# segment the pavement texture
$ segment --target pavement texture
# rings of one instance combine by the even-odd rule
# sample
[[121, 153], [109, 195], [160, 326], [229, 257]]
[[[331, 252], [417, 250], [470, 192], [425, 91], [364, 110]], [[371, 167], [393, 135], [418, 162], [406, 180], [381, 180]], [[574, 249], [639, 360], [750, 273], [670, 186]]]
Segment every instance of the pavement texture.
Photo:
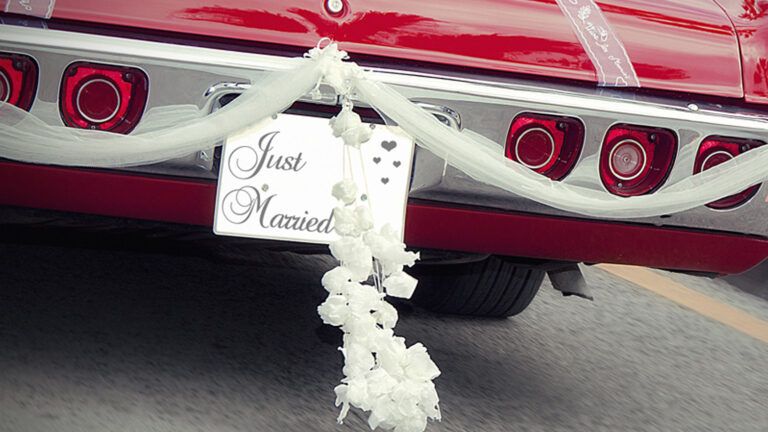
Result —
[[[364, 416], [354, 411], [343, 425], [337, 425], [332, 390], [342, 376], [339, 330], [322, 325], [315, 309], [325, 296], [318, 279], [334, 263], [327, 257], [268, 252], [259, 253], [247, 264], [149, 251], [0, 243], [0, 431], [19, 432], [363, 431], [367, 429]], [[399, 303], [400, 319], [396, 331], [411, 343], [422, 341], [444, 374], [436, 380], [445, 420], [429, 425], [428, 431], [768, 431], [768, 345], [595, 268], [583, 268], [596, 296], [595, 302], [563, 297], [546, 282], [528, 310], [513, 319], [495, 320], [440, 316]], [[767, 300], [731, 287], [727, 281], [670, 275], [688, 286], [766, 320], [768, 314]]]

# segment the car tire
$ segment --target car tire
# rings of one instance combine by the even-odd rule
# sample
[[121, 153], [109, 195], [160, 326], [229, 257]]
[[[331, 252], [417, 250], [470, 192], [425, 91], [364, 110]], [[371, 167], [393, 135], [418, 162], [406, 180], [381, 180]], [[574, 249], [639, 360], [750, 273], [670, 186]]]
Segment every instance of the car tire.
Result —
[[429, 310], [439, 313], [489, 317], [509, 317], [521, 313], [531, 302], [543, 281], [544, 271], [534, 268], [520, 265], [498, 256], [489, 256], [478, 261], [453, 264], [418, 264], [409, 271], [420, 280], [412, 298], [414, 303]]

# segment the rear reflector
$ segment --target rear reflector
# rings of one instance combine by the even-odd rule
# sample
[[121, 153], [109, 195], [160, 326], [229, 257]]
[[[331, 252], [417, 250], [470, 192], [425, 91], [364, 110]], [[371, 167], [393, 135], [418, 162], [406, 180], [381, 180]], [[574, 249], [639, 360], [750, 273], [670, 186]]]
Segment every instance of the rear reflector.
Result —
[[119, 133], [128, 133], [137, 125], [143, 113], [147, 99], [148, 89], [148, 80], [146, 74], [137, 68], [80, 62], [68, 66], [64, 73], [59, 104], [64, 123], [71, 127], [109, 131]]
[[513, 120], [507, 137], [505, 153], [506, 157], [554, 180], [561, 180], [571, 171], [577, 161], [582, 149], [584, 137], [584, 127], [580, 120], [574, 118], [530, 113], [522, 113]]
[[[708, 169], [732, 159], [740, 154], [765, 144], [761, 141], [726, 137], [711, 136], [703, 140], [698, 151], [694, 166], [694, 174]], [[706, 205], [711, 208], [720, 210], [733, 208], [745, 203], [757, 193], [760, 185], [755, 185], [743, 191], [708, 204]]]
[[18, 54], [4, 53], [0, 53], [0, 101], [9, 103], [21, 109], [29, 111], [34, 101], [37, 88], [38, 74], [38, 68], [36, 63], [31, 57]]
[[624, 124], [611, 127], [606, 134], [601, 151], [600, 160], [600, 173], [602, 182], [609, 192], [621, 196], [633, 196], [647, 194], [659, 188], [669, 175], [677, 150], [677, 137], [671, 130]]

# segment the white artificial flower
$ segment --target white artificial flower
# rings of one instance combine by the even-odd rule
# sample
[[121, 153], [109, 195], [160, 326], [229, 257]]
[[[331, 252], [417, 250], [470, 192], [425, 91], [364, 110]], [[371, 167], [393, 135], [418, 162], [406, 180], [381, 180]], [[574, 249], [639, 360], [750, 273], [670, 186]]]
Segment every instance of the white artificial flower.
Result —
[[358, 227], [356, 216], [354, 211], [347, 207], [336, 207], [333, 211], [334, 229], [340, 236], [349, 236], [354, 237], [360, 235], [361, 231]]
[[391, 397], [395, 402], [395, 412], [400, 416], [406, 418], [414, 418], [423, 417], [423, 413], [421, 413], [418, 405], [420, 393], [418, 384], [407, 380], [401, 380], [394, 388], [391, 393]]
[[347, 303], [347, 299], [342, 295], [330, 294], [325, 302], [318, 306], [317, 310], [324, 323], [335, 326], [341, 326], [346, 323], [350, 315], [350, 309]]
[[350, 406], [347, 398], [348, 386], [347, 384], [340, 384], [333, 389], [336, 395], [335, 406], [339, 406], [342, 405], [342, 408], [337, 418], [337, 422], [340, 424], [343, 423], [343, 419], [347, 416]]
[[346, 205], [350, 205], [354, 203], [357, 197], [357, 189], [356, 185], [354, 181], [350, 179], [344, 179], [334, 185], [332, 191], [332, 195], [337, 199], [341, 201]]
[[418, 283], [418, 280], [404, 272], [400, 271], [401, 272], [394, 273], [384, 279], [383, 286], [387, 294], [394, 297], [410, 299]]
[[422, 384], [420, 398], [420, 405], [422, 409], [429, 418], [440, 420], [441, 418], [441, 413], [439, 407], [439, 398], [433, 382], [429, 381]]
[[332, 117], [329, 121], [334, 137], [340, 137], [346, 131], [362, 124], [362, 120], [358, 114], [353, 112], [348, 106], [344, 106], [336, 116]]
[[339, 349], [344, 354], [345, 362], [343, 373], [348, 377], [354, 379], [366, 375], [375, 365], [375, 360], [373, 355], [363, 344], [352, 344]]
[[330, 243], [330, 249], [333, 256], [349, 269], [352, 275], [352, 279], [357, 282], [366, 280], [372, 272], [372, 263], [373, 257], [370, 249], [361, 239], [344, 236]]
[[348, 299], [351, 310], [355, 313], [361, 315], [366, 314], [370, 314], [370, 312], [379, 308], [383, 304], [382, 299], [385, 295], [379, 292], [375, 287], [365, 284], [356, 284], [353, 288], [349, 290]]
[[370, 402], [368, 394], [367, 382], [364, 377], [360, 377], [356, 378], [353, 378], [347, 381], [348, 390], [347, 390], [346, 397], [349, 403], [362, 409], [366, 410], [370, 408]]
[[423, 415], [407, 416], [399, 423], [394, 427], [394, 432], [422, 432], [426, 429], [427, 423], [427, 418]]
[[342, 329], [347, 332], [354, 335], [360, 335], [355, 339], [359, 341], [361, 345], [369, 345], [368, 339], [373, 333], [377, 327], [375, 318], [369, 313], [367, 312], [362, 314], [357, 313], [353, 314], [354, 319], [348, 319], [345, 323]]
[[377, 321], [379, 325], [386, 329], [392, 329], [396, 325], [398, 318], [398, 314], [396, 309], [392, 305], [385, 301], [381, 301], [379, 306], [373, 314]]
[[405, 375], [412, 379], [422, 381], [429, 381], [435, 379], [440, 375], [440, 371], [427, 352], [426, 348], [420, 343], [416, 343], [408, 348], [403, 363]]
[[419, 253], [405, 251], [405, 244], [400, 241], [397, 234], [391, 226], [387, 223], [378, 233], [374, 231], [369, 231], [364, 234], [364, 241], [371, 249], [373, 256], [380, 262], [383, 274], [386, 275], [401, 271], [403, 266], [413, 266], [419, 258]]
[[382, 328], [376, 325], [371, 332], [365, 335], [361, 335], [357, 334], [353, 335], [345, 335], [345, 338], [349, 337], [349, 340], [364, 343], [370, 351], [376, 353], [383, 347], [387, 345], [394, 336], [392, 329], [388, 328]]
[[360, 232], [365, 232], [373, 228], [373, 218], [370, 209], [367, 205], [359, 205], [354, 210], [356, 225]]
[[361, 205], [353, 209], [349, 207], [337, 207], [333, 209], [334, 228], [337, 233], [342, 236], [346, 236], [355, 237], [369, 230], [373, 227], [373, 220], [370, 210], [367, 206]]
[[354, 147], [359, 148], [361, 144], [366, 142], [371, 139], [372, 134], [372, 130], [368, 126], [364, 125], [360, 125], [345, 131], [340, 135], [346, 145]]
[[378, 426], [384, 429], [391, 429], [387, 423], [387, 419], [391, 416], [389, 408], [391, 402], [388, 396], [381, 396], [374, 401], [373, 408], [368, 419], [368, 424], [371, 430], [375, 430]]
[[393, 242], [385, 236], [381, 235], [381, 233], [372, 230], [367, 232], [363, 236], [366, 244], [371, 248], [372, 252], [377, 259], [381, 256], [386, 254], [388, 249], [389, 249], [393, 246]]
[[397, 380], [390, 376], [384, 369], [377, 367], [367, 372], [366, 377], [368, 384], [368, 392], [372, 397], [377, 398], [384, 395], [388, 395], [397, 384]]
[[399, 380], [403, 379], [405, 376], [405, 372], [403, 368], [403, 363], [405, 362], [406, 352], [405, 340], [401, 337], [392, 337], [380, 346], [376, 354], [377, 361], [380, 366], [386, 370], [389, 375]]
[[348, 289], [348, 285], [352, 283], [353, 276], [351, 272], [348, 268], [342, 266], [338, 266], [325, 273], [321, 280], [321, 283], [326, 290], [330, 293], [337, 294], [346, 294]]
[[338, 115], [330, 119], [330, 123], [334, 137], [341, 137], [346, 145], [359, 148], [361, 144], [368, 141], [372, 135], [372, 131], [369, 126], [365, 125], [358, 114], [352, 111], [351, 107], [344, 106]]

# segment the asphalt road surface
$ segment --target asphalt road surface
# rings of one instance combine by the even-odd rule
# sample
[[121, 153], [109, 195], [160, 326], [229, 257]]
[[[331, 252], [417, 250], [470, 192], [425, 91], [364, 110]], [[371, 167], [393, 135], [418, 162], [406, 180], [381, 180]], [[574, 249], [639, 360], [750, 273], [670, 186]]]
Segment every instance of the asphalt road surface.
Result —
[[[318, 279], [332, 264], [328, 258], [263, 252], [244, 264], [141, 250], [130, 251], [0, 243], [0, 431], [24, 432], [271, 431], [367, 431], [363, 415], [353, 412], [343, 426], [336, 425], [332, 390], [341, 377], [340, 335], [336, 329], [322, 326], [315, 309], [325, 296]], [[768, 344], [592, 266], [584, 270], [597, 298], [594, 302], [560, 296], [547, 282], [526, 313], [509, 320], [487, 320], [440, 316], [401, 304], [397, 331], [411, 342], [422, 341], [444, 373], [436, 380], [445, 420], [430, 425], [428, 431], [768, 431]], [[768, 320], [768, 301], [732, 287], [728, 282], [665, 274], [670, 278], [760, 320]]]

